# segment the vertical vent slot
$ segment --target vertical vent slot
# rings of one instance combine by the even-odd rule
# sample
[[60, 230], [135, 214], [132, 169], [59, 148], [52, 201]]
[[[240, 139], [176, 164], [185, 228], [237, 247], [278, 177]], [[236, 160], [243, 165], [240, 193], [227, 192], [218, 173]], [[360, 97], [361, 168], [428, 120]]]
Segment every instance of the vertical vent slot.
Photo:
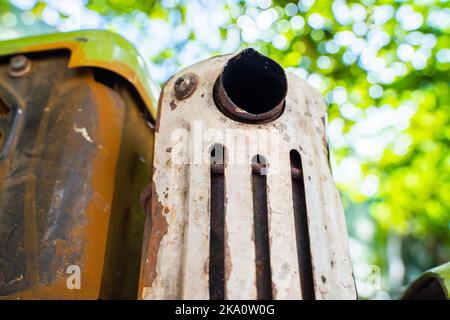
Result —
[[209, 274], [209, 294], [211, 300], [223, 300], [225, 296], [225, 259], [224, 261], [225, 249], [224, 245], [225, 237], [225, 205], [224, 201], [225, 195], [225, 178], [224, 174], [225, 162], [225, 148], [221, 145], [213, 145], [211, 152], [211, 159], [210, 178], [211, 184], [210, 189], [211, 193], [210, 208], [210, 231]]
[[252, 186], [254, 217], [254, 235], [256, 259], [256, 274], [257, 298], [261, 300], [268, 300], [272, 299], [272, 288], [270, 262], [269, 233], [267, 209], [267, 178], [266, 176], [268, 168], [265, 158], [257, 154], [252, 160]]
[[299, 267], [301, 286], [302, 296], [304, 300], [314, 300], [315, 298], [310, 246], [308, 223], [305, 196], [304, 179], [300, 154], [295, 150], [291, 150], [290, 155], [291, 171], [292, 189], [293, 203], [295, 222], [295, 227], [297, 246], [297, 251]]

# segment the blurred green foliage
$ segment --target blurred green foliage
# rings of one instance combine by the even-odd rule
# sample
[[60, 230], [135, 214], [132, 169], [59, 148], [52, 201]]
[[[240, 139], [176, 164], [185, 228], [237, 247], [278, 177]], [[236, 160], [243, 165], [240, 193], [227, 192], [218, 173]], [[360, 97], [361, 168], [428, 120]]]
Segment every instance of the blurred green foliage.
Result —
[[[383, 278], [382, 295], [360, 287], [361, 297], [397, 297], [404, 285], [426, 269], [450, 260], [450, 128], [449, 124], [450, 12], [448, 0], [370, 0], [356, 1], [334, 0], [308, 0], [200, 1], [167, 0], [163, 1], [113, 0], [80, 1], [87, 11], [96, 11], [101, 17], [99, 27], [117, 31], [135, 43], [157, 72], [159, 66], [164, 70], [157, 80], [162, 81], [178, 68], [208, 56], [251, 46], [264, 53], [307, 80], [324, 94], [329, 104], [329, 125], [333, 170], [344, 201], [352, 244], [352, 252], [357, 280], [360, 269], [373, 264], [378, 266]], [[61, 10], [55, 1], [0, 1], [0, 30], [19, 28], [11, 22], [11, 11], [17, 15], [32, 12], [38, 23], [46, 22], [59, 30], [76, 29], [84, 24], [65, 25], [71, 16], [70, 10]], [[17, 35], [43, 32], [30, 28]], [[58, 13], [58, 18], [52, 17], [46, 8]], [[211, 36], [218, 32], [220, 44]], [[153, 29], [148, 21], [161, 24]], [[158, 42], [165, 42], [155, 51]]]

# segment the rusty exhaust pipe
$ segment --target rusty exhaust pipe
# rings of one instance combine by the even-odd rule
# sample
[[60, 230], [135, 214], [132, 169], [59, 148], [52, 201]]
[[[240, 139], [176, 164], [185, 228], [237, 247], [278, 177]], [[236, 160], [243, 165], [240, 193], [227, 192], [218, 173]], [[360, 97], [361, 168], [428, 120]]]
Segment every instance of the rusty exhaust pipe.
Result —
[[214, 86], [213, 93], [215, 103], [219, 110], [228, 117], [239, 122], [257, 124], [270, 122], [276, 119], [283, 113], [285, 104], [285, 99], [287, 92], [287, 80], [286, 75], [282, 67], [273, 60], [261, 54], [253, 49], [249, 48], [230, 59], [224, 67]]

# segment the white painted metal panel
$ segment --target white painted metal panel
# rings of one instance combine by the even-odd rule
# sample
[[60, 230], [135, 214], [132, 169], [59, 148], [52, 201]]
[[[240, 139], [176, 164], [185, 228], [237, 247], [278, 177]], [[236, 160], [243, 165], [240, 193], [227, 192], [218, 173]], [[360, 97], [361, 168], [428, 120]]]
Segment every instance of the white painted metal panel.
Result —
[[[209, 148], [216, 143], [223, 144], [227, 149], [229, 161], [225, 167], [225, 222], [226, 226], [225, 249], [225, 294], [227, 299], [257, 299], [256, 281], [254, 231], [251, 179], [251, 165], [248, 158], [246, 163], [236, 163], [239, 157], [246, 153], [252, 156], [257, 152], [269, 160], [267, 184], [270, 253], [273, 299], [301, 299], [301, 295], [290, 174], [289, 150], [298, 150], [302, 160], [308, 218], [310, 247], [316, 299], [355, 299], [356, 293], [352, 273], [344, 214], [339, 194], [334, 184], [328, 164], [323, 119], [326, 113], [326, 106], [321, 95], [301, 79], [291, 74], [287, 74], [288, 88], [285, 110], [279, 118], [266, 124], [243, 124], [230, 119], [216, 108], [212, 95], [214, 84], [225, 64], [231, 56], [220, 56], [201, 62], [180, 72], [170, 79], [164, 87], [160, 101], [155, 148], [152, 207], [153, 226], [149, 238], [148, 251], [143, 253], [143, 272], [141, 276], [142, 299], [208, 299], [208, 289], [210, 176], [209, 171]], [[173, 90], [175, 81], [182, 75], [193, 72], [198, 78], [198, 86], [191, 96], [183, 100], [176, 100]], [[253, 143], [252, 137], [273, 130], [280, 140], [268, 146]], [[191, 154], [193, 150], [200, 150], [201, 156]], [[238, 139], [231, 144], [227, 135]], [[181, 158], [185, 160], [182, 164], [176, 162]], [[183, 158], [178, 155], [183, 152], [187, 155]]]

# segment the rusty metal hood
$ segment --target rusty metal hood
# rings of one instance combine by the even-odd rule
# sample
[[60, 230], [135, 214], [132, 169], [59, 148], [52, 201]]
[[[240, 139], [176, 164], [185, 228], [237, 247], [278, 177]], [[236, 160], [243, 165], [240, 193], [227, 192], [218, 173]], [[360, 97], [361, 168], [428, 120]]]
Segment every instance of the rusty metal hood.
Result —
[[152, 81], [146, 67], [144, 59], [140, 56], [134, 46], [122, 37], [115, 33], [103, 30], [86, 30], [63, 33], [47, 34], [4, 41], [0, 42], [0, 56], [22, 53], [35, 52], [64, 49], [68, 49], [71, 53], [68, 68], [85, 67], [96, 67], [106, 69], [115, 73], [123, 77], [133, 85], [145, 103], [153, 119], [156, 119], [157, 111], [157, 99], [159, 95], [160, 88], [156, 83]]

